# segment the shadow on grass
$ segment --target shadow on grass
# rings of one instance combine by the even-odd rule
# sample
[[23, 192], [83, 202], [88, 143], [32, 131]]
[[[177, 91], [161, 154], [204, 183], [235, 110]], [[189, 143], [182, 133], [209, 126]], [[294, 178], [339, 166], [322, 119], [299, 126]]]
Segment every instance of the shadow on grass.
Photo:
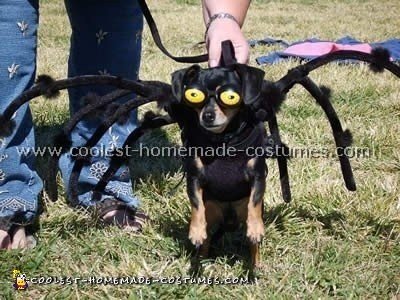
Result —
[[280, 231], [286, 231], [286, 227], [290, 224], [290, 219], [299, 219], [305, 221], [317, 221], [322, 224], [323, 229], [327, 230], [328, 234], [333, 235], [340, 235], [340, 232], [336, 231], [334, 224], [337, 223], [341, 223], [345, 222], [345, 216], [340, 212], [335, 210], [324, 213], [321, 213], [321, 211], [316, 212], [306, 208], [283, 203], [276, 206], [272, 208], [265, 212], [265, 222], [267, 226], [272, 224]]
[[358, 224], [350, 224], [346, 219], [345, 215], [337, 210], [323, 211], [317, 207], [313, 209], [285, 204], [281, 204], [272, 208], [265, 212], [265, 225], [274, 225], [276, 229], [282, 232], [287, 231], [289, 226], [293, 226], [297, 222], [291, 222], [295, 219], [310, 223], [316, 221], [322, 225], [325, 234], [340, 238], [345, 238], [348, 226], [359, 228], [364, 228], [369, 227], [369, 236], [381, 236], [386, 239], [396, 239], [396, 237], [400, 236], [400, 221], [395, 219], [384, 219], [369, 215], [364, 216], [360, 214], [358, 217], [360, 221]]
[[399, 238], [400, 236], [400, 220], [396, 219], [391, 220], [379, 218], [377, 218], [373, 216], [367, 216], [366, 219], [367, 220], [366, 225], [370, 227], [371, 227], [371, 235], [376, 236], [380, 236], [387, 240], [395, 240]]
[[216, 263], [220, 260], [222, 260], [224, 265], [235, 266], [238, 262], [242, 264], [243, 268], [242, 267], [243, 272], [241, 276], [251, 279], [253, 274], [250, 261], [250, 255], [249, 244], [246, 236], [245, 227], [243, 226], [236, 230], [231, 232], [216, 231], [212, 236], [208, 258], [199, 258], [199, 251], [190, 241], [188, 237], [188, 224], [180, 219], [176, 222], [169, 216], [162, 216], [159, 220], [162, 225], [160, 227], [162, 235], [169, 238], [172, 238], [176, 243], [181, 245], [180, 250], [176, 255], [178, 258], [188, 253], [191, 258], [191, 263], [189, 273], [193, 276], [202, 276], [204, 269], [204, 265]]
[[[191, 274], [195, 276], [201, 276], [203, 269], [203, 264], [214, 263], [221, 258], [226, 264], [232, 267], [240, 261], [243, 265], [243, 276], [249, 276], [250, 279], [255, 277], [250, 264], [250, 254], [248, 241], [246, 237], [245, 226], [241, 226], [238, 230], [231, 232], [225, 232], [218, 238], [213, 237], [211, 243], [209, 257], [200, 261], [195, 248], [189, 241], [188, 236], [188, 225], [182, 222], [175, 222], [167, 216], [162, 218], [161, 222], [162, 224], [161, 229], [164, 236], [171, 237], [179, 243], [184, 246], [183, 250], [191, 255]], [[303, 207], [299, 207], [288, 205], [283, 203], [269, 209], [265, 210], [265, 222], [266, 227], [273, 225], [279, 231], [286, 232], [290, 226], [297, 226], [299, 220], [309, 223], [313, 221], [317, 221], [322, 224], [322, 227], [329, 235], [342, 236], [342, 231], [337, 229], [336, 224], [345, 222], [345, 216], [341, 213], [337, 211], [332, 211], [324, 213], [309, 210]]]
[[[137, 150], [138, 155], [134, 155], [130, 157], [129, 164], [131, 177], [135, 184], [141, 180], [145, 181], [150, 178], [158, 182], [165, 181], [165, 175], [178, 172], [182, 167], [182, 162], [181, 158], [173, 156], [160, 154], [156, 151], [152, 154], [151, 149], [171, 149], [179, 147], [180, 145], [172, 143], [169, 139], [165, 129], [155, 129], [143, 137], [135, 145], [131, 145]], [[148, 150], [139, 150], [139, 144], [143, 146]]]

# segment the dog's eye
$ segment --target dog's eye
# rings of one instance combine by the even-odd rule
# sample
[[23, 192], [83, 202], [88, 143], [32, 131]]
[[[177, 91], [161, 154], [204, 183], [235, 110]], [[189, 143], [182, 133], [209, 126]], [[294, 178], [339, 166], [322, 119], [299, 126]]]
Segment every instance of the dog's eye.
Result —
[[239, 103], [241, 99], [239, 94], [237, 92], [230, 90], [229, 90], [222, 92], [219, 97], [221, 98], [219, 99], [225, 104], [231, 106], [233, 106]]
[[196, 103], [195, 104], [203, 102], [205, 99], [205, 95], [201, 90], [193, 88], [191, 88], [185, 91], [185, 99], [192, 103]]

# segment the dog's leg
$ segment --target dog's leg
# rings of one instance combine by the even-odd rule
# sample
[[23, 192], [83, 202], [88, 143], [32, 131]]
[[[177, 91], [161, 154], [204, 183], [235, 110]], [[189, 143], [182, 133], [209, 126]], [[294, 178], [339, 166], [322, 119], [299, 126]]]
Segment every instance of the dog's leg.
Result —
[[263, 211], [263, 197], [265, 190], [265, 180], [267, 171], [264, 158], [258, 157], [250, 160], [248, 164], [249, 177], [252, 183], [251, 192], [248, 203], [247, 210], [247, 218], [246, 222], [247, 228], [247, 236], [250, 242], [251, 262], [252, 267], [256, 267], [259, 266], [259, 244], [264, 234]]
[[188, 185], [189, 181], [194, 188], [194, 189], [189, 197], [191, 202], [191, 219], [189, 233], [189, 238], [196, 247], [200, 247], [203, 243], [207, 237], [206, 227], [207, 223], [206, 224], [205, 208], [204, 203], [202, 197], [202, 188], [198, 187], [198, 183], [194, 179], [193, 181], [188, 179]]
[[191, 218], [189, 232], [189, 238], [192, 243], [198, 248], [203, 244], [207, 237], [206, 226], [207, 225], [205, 207], [203, 199], [203, 190], [200, 184], [200, 178], [203, 166], [199, 158], [190, 158], [186, 161], [187, 181], [187, 191], [191, 204], [191, 211], [192, 209]]
[[260, 266], [260, 248], [259, 243], [250, 243], [250, 259], [251, 257], [250, 265], [252, 269], [257, 268]]
[[211, 229], [217, 224], [222, 224], [224, 219], [223, 212], [220, 206], [214, 201], [206, 201], [205, 203], [205, 207], [206, 223], [207, 237], [203, 243], [203, 244], [200, 249], [199, 254], [201, 258], [207, 258], [209, 254], [210, 243], [212, 239], [211, 233]]
[[264, 235], [264, 226], [262, 216], [263, 207], [263, 203], [262, 198], [258, 203], [254, 203], [253, 197], [251, 194], [248, 204], [247, 230], [247, 236], [250, 242], [251, 263], [252, 267], [258, 267], [260, 262], [259, 259], [259, 245]]

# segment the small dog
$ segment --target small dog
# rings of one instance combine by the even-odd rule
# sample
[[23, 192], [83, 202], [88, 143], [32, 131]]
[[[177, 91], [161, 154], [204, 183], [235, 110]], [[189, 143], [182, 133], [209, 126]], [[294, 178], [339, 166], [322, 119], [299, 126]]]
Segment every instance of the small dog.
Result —
[[267, 169], [264, 156], [255, 155], [252, 149], [265, 147], [266, 133], [263, 123], [256, 118], [251, 107], [261, 96], [264, 74], [262, 70], [244, 65], [235, 64], [231, 66], [203, 69], [196, 65], [187, 69], [176, 71], [172, 76], [172, 88], [174, 96], [178, 101], [176, 105], [172, 105], [169, 113], [178, 123], [182, 131], [182, 141], [187, 150], [187, 155], [184, 159], [185, 170], [187, 174], [187, 192], [192, 208], [189, 235], [189, 239], [199, 250], [200, 257], [208, 257], [211, 238], [211, 233], [216, 226], [221, 226], [226, 230], [236, 229], [240, 223], [246, 224], [246, 234], [250, 242], [251, 266], [259, 266], [259, 244], [264, 234], [263, 211], [263, 200], [266, 184]]

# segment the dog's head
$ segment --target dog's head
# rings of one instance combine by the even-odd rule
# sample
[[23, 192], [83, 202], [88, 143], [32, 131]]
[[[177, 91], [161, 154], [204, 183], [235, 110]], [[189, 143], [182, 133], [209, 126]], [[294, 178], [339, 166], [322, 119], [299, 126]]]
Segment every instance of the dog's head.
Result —
[[222, 133], [227, 127], [233, 119], [243, 107], [251, 105], [260, 98], [260, 94], [264, 76], [264, 71], [246, 65], [236, 64], [229, 67], [220, 67], [203, 69], [196, 65], [177, 71], [172, 74], [172, 90], [174, 95], [179, 102], [196, 110], [200, 125], [205, 129], [214, 133]]

